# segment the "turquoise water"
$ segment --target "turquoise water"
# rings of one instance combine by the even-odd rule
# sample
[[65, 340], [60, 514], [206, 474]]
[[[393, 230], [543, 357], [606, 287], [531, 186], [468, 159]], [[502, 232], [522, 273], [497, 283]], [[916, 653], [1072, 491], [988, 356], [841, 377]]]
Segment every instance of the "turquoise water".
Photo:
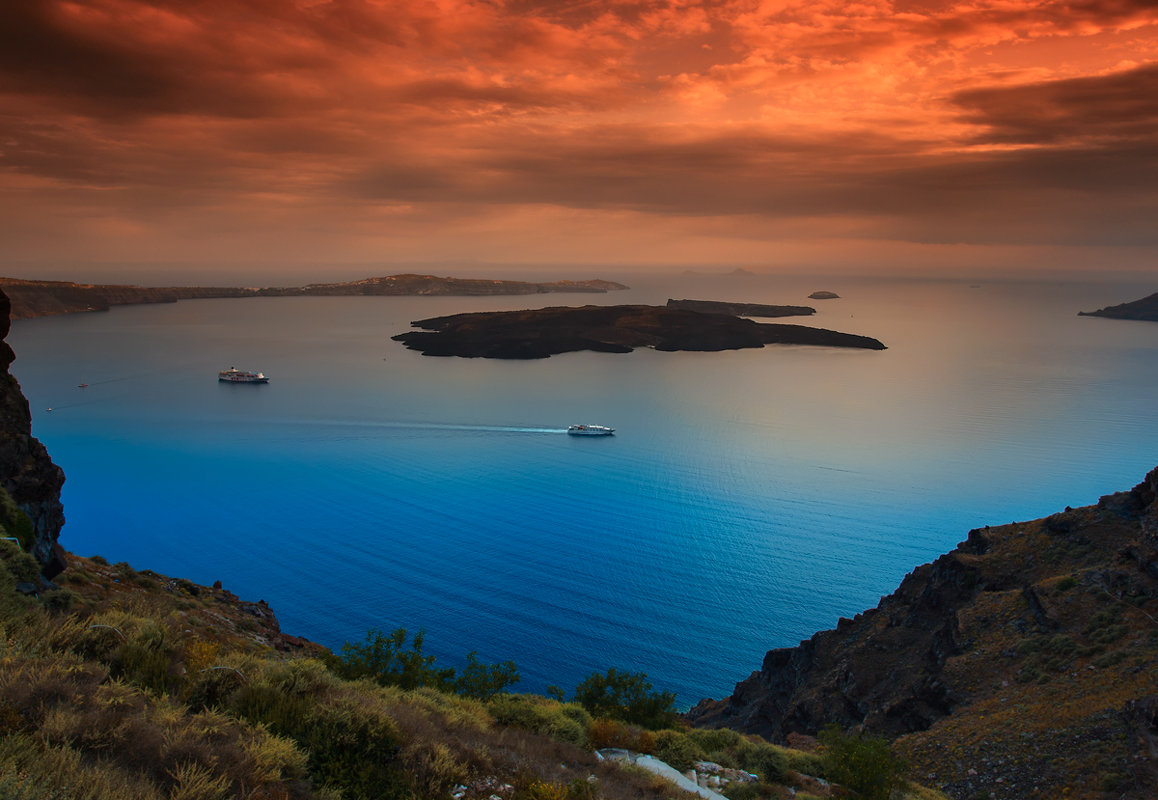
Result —
[[[67, 473], [65, 547], [227, 588], [273, 605], [285, 630], [334, 647], [375, 627], [427, 630], [427, 650], [453, 666], [473, 649], [486, 661], [515, 659], [527, 690], [574, 685], [590, 672], [611, 667], [646, 671], [656, 686], [678, 692], [680, 705], [728, 693], [773, 647], [789, 645], [879, 602], [910, 569], [955, 546], [972, 527], [1038, 517], [1134, 485], [1158, 458], [1158, 324], [1079, 318], [1075, 312], [1150, 294], [1152, 285], [1097, 282], [995, 283], [685, 277], [626, 280], [637, 288], [616, 294], [494, 298], [278, 298], [185, 302], [17, 322], [8, 340], [19, 356], [12, 368], [31, 402], [35, 432]], [[814, 288], [839, 291], [809, 324], [874, 336], [890, 347], [882, 352], [793, 347], [721, 353], [570, 354], [532, 362], [425, 358], [388, 340], [416, 318], [461, 311], [583, 303], [664, 302], [669, 296], [798, 304]], [[268, 386], [218, 384], [215, 372], [231, 365], [271, 375]], [[574, 438], [562, 431], [573, 422], [612, 425], [615, 438]]]

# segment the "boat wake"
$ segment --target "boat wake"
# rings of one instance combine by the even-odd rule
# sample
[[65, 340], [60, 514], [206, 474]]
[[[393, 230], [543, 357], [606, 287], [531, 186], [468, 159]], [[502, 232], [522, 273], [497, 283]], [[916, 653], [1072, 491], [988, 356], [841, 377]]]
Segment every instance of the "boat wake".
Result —
[[[567, 434], [567, 427], [557, 427], [498, 425], [412, 421], [318, 420], [300, 420], [301, 424], [342, 427], [389, 429], [389, 430], [440, 431], [474, 433], [515, 433], [538, 434]], [[269, 420], [270, 423], [286, 422], [286, 420]]]

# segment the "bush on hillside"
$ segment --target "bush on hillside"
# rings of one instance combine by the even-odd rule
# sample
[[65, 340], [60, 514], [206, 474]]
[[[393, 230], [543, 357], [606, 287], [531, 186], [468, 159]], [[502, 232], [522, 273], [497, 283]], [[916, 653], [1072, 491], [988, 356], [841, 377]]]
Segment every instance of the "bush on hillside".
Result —
[[485, 664], [479, 661], [476, 652], [473, 651], [467, 655], [467, 664], [460, 675], [454, 679], [452, 685], [455, 692], [466, 697], [481, 700], [489, 699], [520, 680], [520, 676], [514, 662], [510, 660], [495, 664]]
[[435, 666], [435, 656], [423, 654], [424, 632], [415, 633], [408, 650], [406, 646], [407, 632], [405, 628], [399, 628], [389, 635], [380, 629], [370, 629], [363, 644], [346, 642], [333, 663], [335, 671], [341, 676], [350, 680], [368, 678], [384, 686], [397, 686], [406, 690], [429, 687], [482, 700], [489, 699], [521, 679], [513, 660], [489, 665], [479, 661], [475, 652], [467, 654], [467, 664], [461, 675], [456, 675], [455, 668], [439, 668]]
[[836, 724], [830, 724], [819, 734], [826, 777], [831, 780], [855, 791], [866, 800], [889, 800], [894, 791], [903, 786], [907, 765], [891, 753], [888, 744], [882, 739], [861, 734], [845, 734]]
[[645, 673], [620, 672], [611, 667], [606, 674], [594, 673], [589, 676], [576, 687], [574, 701], [583, 706], [593, 717], [605, 717], [639, 725], [653, 730], [671, 726], [676, 718], [674, 693], [653, 691]]
[[701, 759], [704, 754], [688, 736], [681, 732], [673, 730], [661, 730], [655, 733], [653, 755], [681, 772], [691, 769], [694, 761]]

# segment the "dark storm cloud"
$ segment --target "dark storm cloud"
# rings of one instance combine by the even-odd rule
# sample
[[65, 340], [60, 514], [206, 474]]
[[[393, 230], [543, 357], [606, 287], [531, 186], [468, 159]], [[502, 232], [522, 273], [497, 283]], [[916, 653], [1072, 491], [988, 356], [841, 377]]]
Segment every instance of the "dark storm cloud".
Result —
[[1130, 70], [1106, 75], [1037, 83], [1013, 87], [980, 89], [957, 93], [950, 100], [966, 111], [963, 117], [968, 122], [986, 127], [987, 131], [976, 138], [979, 142], [1033, 144], [1050, 144], [1072, 139], [1122, 138], [1127, 139], [1154, 139], [1158, 134], [1158, 64], [1150, 64]]

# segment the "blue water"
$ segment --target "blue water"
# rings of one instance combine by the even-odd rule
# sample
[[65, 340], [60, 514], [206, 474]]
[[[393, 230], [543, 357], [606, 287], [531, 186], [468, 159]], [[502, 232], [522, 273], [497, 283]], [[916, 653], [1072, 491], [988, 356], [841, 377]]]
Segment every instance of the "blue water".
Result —
[[[1158, 459], [1158, 324], [1078, 318], [1076, 312], [1147, 295], [1155, 286], [1101, 281], [1024, 283], [843, 279], [628, 279], [637, 288], [616, 294], [499, 298], [279, 298], [185, 302], [17, 322], [8, 340], [19, 356], [13, 367], [34, 411], [34, 431], [67, 474], [65, 547], [206, 583], [218, 580], [245, 598], [269, 600], [286, 630], [335, 647], [372, 627], [426, 629], [428, 651], [452, 666], [474, 649], [486, 661], [515, 659], [527, 690], [572, 686], [592, 671], [614, 667], [647, 672], [655, 686], [676, 691], [681, 705], [730, 692], [771, 647], [787, 646], [877, 603], [910, 569], [955, 546], [972, 527], [1033, 518], [1134, 485]], [[792, 347], [721, 353], [570, 354], [532, 362], [425, 358], [388, 340], [415, 319], [450, 312], [593, 302], [664, 302], [669, 296], [800, 304], [813, 289], [836, 289], [842, 300], [821, 302], [811, 324], [880, 337], [890, 348], [881, 352]], [[273, 380], [266, 386], [218, 384], [215, 372], [231, 365], [264, 371]], [[576, 421], [615, 426], [615, 438], [573, 438], [563, 430]]]

